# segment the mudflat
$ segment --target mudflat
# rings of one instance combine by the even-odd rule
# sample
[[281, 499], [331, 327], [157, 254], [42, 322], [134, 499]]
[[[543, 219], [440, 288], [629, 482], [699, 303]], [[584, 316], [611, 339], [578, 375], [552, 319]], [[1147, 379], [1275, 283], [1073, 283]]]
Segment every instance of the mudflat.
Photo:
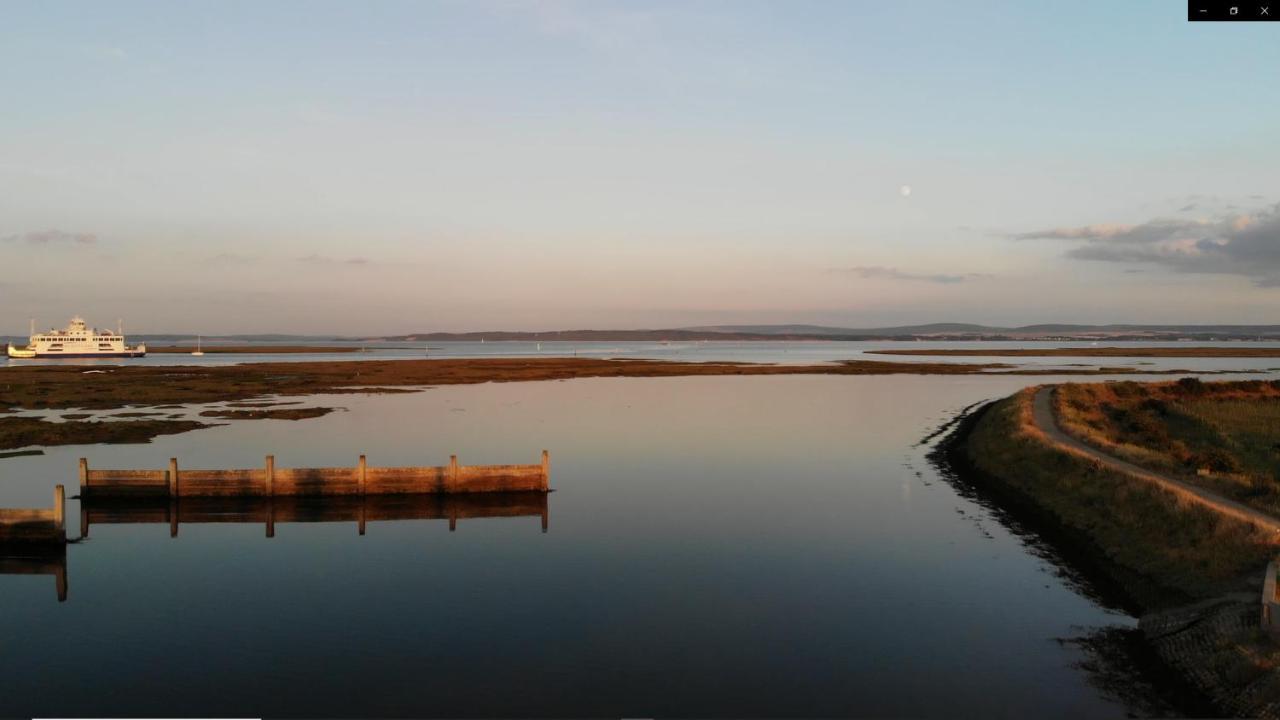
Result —
[[[138, 409], [243, 401], [267, 396], [416, 391], [424, 386], [602, 377], [669, 377], [703, 375], [882, 375], [897, 374], [968, 375], [998, 372], [1090, 375], [1121, 372], [1125, 369], [1029, 370], [998, 363], [942, 363], [853, 360], [830, 364], [784, 365], [720, 362], [683, 362], [567, 358], [340, 361], [257, 363], [223, 366], [121, 366], [87, 371], [81, 365], [22, 365], [0, 368], [0, 411], [78, 408], [82, 410], [129, 408], [131, 416], [141, 417]], [[145, 442], [157, 435], [197, 429], [204, 425], [180, 419], [121, 420], [51, 423], [36, 418], [0, 418], [0, 449], [87, 442]], [[235, 419], [302, 419], [326, 414], [328, 408], [265, 411], [218, 409], [205, 411], [202, 416]], [[77, 413], [63, 418], [77, 421], [87, 417]]]
[[1280, 347], [1060, 347], [1056, 348], [965, 348], [889, 349], [866, 351], [870, 354], [906, 356], [997, 357], [1166, 357], [1189, 358], [1280, 358]]
[[[251, 363], [223, 366], [118, 366], [89, 373], [79, 365], [19, 365], [0, 368], [0, 409], [84, 408], [94, 409], [243, 400], [262, 396], [365, 392], [371, 387], [384, 389], [410, 386], [551, 380], [594, 377], [669, 377], [703, 375], [886, 375], [893, 374], [958, 375], [1006, 372], [1013, 374], [1095, 375], [1125, 372], [1125, 368], [1055, 370], [1027, 369], [999, 363], [942, 363], [851, 360], [835, 363], [793, 365], [726, 362], [678, 362], [649, 360], [564, 358], [331, 361], [284, 363]], [[1152, 373], [1130, 368], [1128, 373]]]

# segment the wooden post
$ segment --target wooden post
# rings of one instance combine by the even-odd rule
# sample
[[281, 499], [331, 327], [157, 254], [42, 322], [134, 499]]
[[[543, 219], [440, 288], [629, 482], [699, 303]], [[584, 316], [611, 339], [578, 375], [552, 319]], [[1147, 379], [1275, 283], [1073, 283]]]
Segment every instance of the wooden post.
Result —
[[366, 500], [361, 496], [358, 518], [358, 533], [360, 536], [364, 536], [366, 532]]
[[549, 471], [550, 467], [549, 452], [545, 448], [542, 452], [542, 491], [548, 491], [549, 487]]
[[86, 490], [88, 483], [88, 468], [87, 459], [83, 457], [79, 459], [79, 475], [80, 495], [82, 499], [86, 496]]
[[[446, 485], [446, 492], [456, 492], [458, 489], [458, 476], [459, 474], [457, 456], [451, 454], [448, 470]], [[451, 520], [451, 530], [453, 529]]]
[[82, 539], [89, 537], [89, 521], [88, 512], [86, 509], [83, 500], [80, 504], [80, 536]]
[[61, 537], [65, 541], [65, 491], [63, 485], [59, 484], [55, 486], [54, 495], [54, 520]]
[[[357, 469], [357, 474], [358, 494], [363, 497], [366, 492], [366, 487], [367, 465], [366, 456], [362, 454], [359, 457]], [[363, 518], [361, 524], [361, 534], [363, 534]], [[363, 509], [362, 511], [362, 519], [363, 517]]]
[[541, 530], [544, 534], [548, 532], [549, 524], [549, 511], [548, 506], [544, 504], [541, 513]]
[[178, 497], [178, 464], [176, 458], [170, 458], [169, 462], [168, 479], [168, 491], [170, 499]]
[[456, 513], [451, 511], [449, 522], [449, 531], [453, 533], [456, 529]]
[[274, 505], [273, 500], [269, 497], [266, 504], [266, 538], [274, 538], [275, 534], [274, 529]]
[[268, 498], [274, 495], [274, 455], [267, 455], [265, 459], [265, 482], [264, 493]]
[[178, 535], [179, 523], [178, 511], [178, 503], [176, 498], [170, 500], [168, 506], [168, 510], [170, 530], [170, 537], [175, 539]]

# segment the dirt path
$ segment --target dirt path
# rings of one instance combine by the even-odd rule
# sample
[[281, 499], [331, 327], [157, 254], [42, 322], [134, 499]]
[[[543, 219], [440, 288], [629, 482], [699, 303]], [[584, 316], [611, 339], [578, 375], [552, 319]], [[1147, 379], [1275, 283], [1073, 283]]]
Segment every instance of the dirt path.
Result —
[[1280, 519], [1194, 485], [1149, 470], [1101, 451], [1065, 433], [1057, 424], [1053, 410], [1052, 398], [1053, 386], [1040, 388], [1034, 397], [1033, 410], [1034, 422], [1050, 440], [1076, 452], [1087, 456], [1103, 466], [1125, 473], [1155, 484], [1189, 501], [1198, 503], [1213, 510], [1276, 532], [1280, 532]]

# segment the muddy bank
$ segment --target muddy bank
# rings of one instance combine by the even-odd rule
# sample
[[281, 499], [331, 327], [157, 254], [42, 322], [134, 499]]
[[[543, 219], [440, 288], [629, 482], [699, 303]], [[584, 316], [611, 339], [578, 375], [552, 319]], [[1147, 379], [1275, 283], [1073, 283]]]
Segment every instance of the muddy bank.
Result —
[[86, 372], [82, 366], [13, 366], [0, 368], [0, 409], [82, 408], [87, 409], [122, 408], [126, 405], [160, 407], [167, 405], [249, 400], [269, 395], [303, 395], [323, 393], [369, 392], [371, 388], [403, 388], [410, 386], [549, 380], [595, 377], [665, 377], [723, 375], [884, 375], [889, 374], [970, 375], [1014, 370], [1015, 374], [1102, 374], [1096, 370], [1027, 370], [1000, 363], [938, 363], [853, 360], [833, 364], [789, 365], [713, 362], [706, 363], [572, 358], [339, 361], [288, 363], [257, 363], [227, 366], [123, 366]]
[[[212, 426], [208, 423], [186, 420], [139, 420], [91, 421], [75, 420], [55, 423], [39, 418], [17, 417], [0, 418], [0, 451], [31, 446], [47, 446], [94, 443], [132, 443], [147, 442], [158, 435], [175, 434]], [[12, 457], [16, 454], [8, 454], [4, 457]]]
[[284, 408], [248, 410], [238, 409], [207, 410], [200, 413], [201, 417], [248, 420], [266, 419], [298, 420], [325, 416], [336, 409], [331, 407], [309, 407], [307, 408]]
[[[289, 363], [254, 363], [224, 366], [121, 366], [86, 371], [82, 365], [18, 365], [0, 368], [0, 411], [54, 409], [98, 410], [128, 408], [134, 418], [149, 410], [177, 409], [192, 404], [227, 403], [226, 407], [257, 408], [266, 397], [348, 393], [416, 392], [426, 386], [496, 382], [517, 382], [599, 377], [661, 377], [742, 375], [881, 375], [896, 374], [965, 375], [998, 373], [1099, 375], [1100, 370], [1028, 370], [1001, 363], [939, 363], [860, 360], [808, 365], [781, 365], [722, 362], [682, 362], [572, 358], [333, 361]], [[145, 441], [154, 435], [193, 429], [174, 424], [175, 417], [110, 431]], [[90, 425], [63, 423], [57, 433], [43, 432], [36, 435], [57, 436], [58, 444], [69, 442], [96, 442], [104, 431]], [[240, 419], [302, 419], [328, 413], [327, 408], [296, 411], [230, 413], [221, 411], [213, 417]], [[85, 419], [86, 415], [79, 413], [64, 415], [67, 420]], [[13, 430], [12, 435], [25, 437], [26, 431]], [[1125, 373], [1143, 372], [1132, 368]]]
[[870, 354], [909, 356], [994, 357], [1162, 357], [1185, 358], [1280, 358], [1280, 348], [1240, 347], [1148, 347], [1135, 348], [1117, 347], [1064, 347], [1060, 348], [979, 348], [887, 349], [866, 351]]

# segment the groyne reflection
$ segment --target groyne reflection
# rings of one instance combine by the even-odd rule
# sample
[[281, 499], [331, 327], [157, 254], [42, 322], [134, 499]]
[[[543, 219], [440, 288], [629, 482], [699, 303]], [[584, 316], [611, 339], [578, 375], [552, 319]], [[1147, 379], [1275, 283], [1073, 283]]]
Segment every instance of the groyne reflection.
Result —
[[66, 551], [66, 544], [48, 545], [38, 545], [32, 544], [19, 547], [6, 547], [0, 554], [0, 575], [53, 575], [55, 579], [55, 586], [58, 602], [66, 602], [68, 591]]
[[181, 524], [202, 523], [255, 523], [264, 525], [266, 538], [275, 537], [275, 525], [289, 523], [343, 522], [355, 523], [359, 535], [364, 535], [369, 522], [413, 520], [448, 520], [450, 531], [456, 530], [458, 521], [477, 518], [540, 517], [543, 533], [549, 528], [548, 494], [540, 492], [522, 493], [484, 493], [457, 495], [393, 495], [356, 497], [348, 496], [319, 497], [187, 498], [165, 501], [82, 500], [80, 514], [80, 536], [89, 538], [92, 526], [106, 524], [169, 524], [170, 537], [177, 537]]
[[[80, 540], [88, 539], [94, 525], [141, 524], [168, 525], [170, 537], [178, 537], [182, 524], [225, 523], [261, 523], [267, 538], [275, 537], [276, 525], [292, 523], [352, 523], [359, 535], [365, 535], [369, 523], [417, 520], [447, 520], [450, 532], [456, 531], [460, 521], [487, 518], [539, 518], [543, 533], [549, 529], [549, 494], [541, 492], [522, 493], [481, 493], [469, 495], [433, 495], [243, 498], [184, 498], [172, 501], [83, 499], [80, 504]], [[66, 601], [68, 593], [67, 568], [67, 544], [27, 544], [0, 546], [0, 575], [54, 575], [58, 602]]]

